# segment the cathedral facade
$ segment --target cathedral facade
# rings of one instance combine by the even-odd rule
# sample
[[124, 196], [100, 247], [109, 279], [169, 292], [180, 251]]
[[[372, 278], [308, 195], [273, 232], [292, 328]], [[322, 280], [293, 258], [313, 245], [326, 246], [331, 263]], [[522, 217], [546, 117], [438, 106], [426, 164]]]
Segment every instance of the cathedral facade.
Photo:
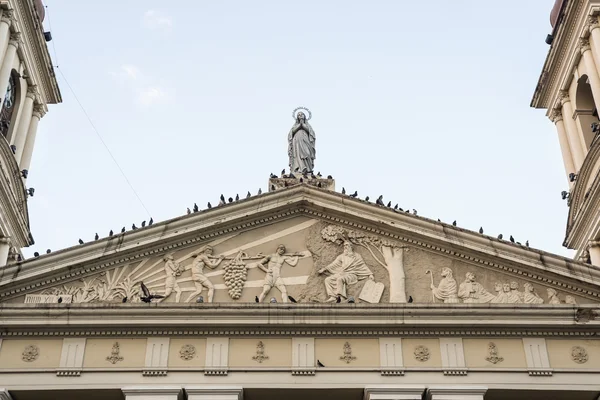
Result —
[[[19, 250], [32, 242], [28, 226], [5, 216], [19, 213], [27, 221], [27, 172], [38, 118], [35, 113], [61, 100], [41, 28], [43, 6], [35, 0], [1, 1], [0, 53], [19, 69], [7, 74], [5, 100], [16, 109], [0, 111], [8, 122], [0, 142], [19, 177], [0, 183], [2, 194], [19, 184], [25, 206], [0, 210], [0, 229], [22, 230], [1, 232], [9, 243], [0, 267], [0, 400], [58, 399], [155, 400], [255, 400], [316, 398], [362, 400], [402, 400], [597, 399], [600, 395], [600, 271], [590, 241], [571, 259], [417, 215], [379, 198], [369, 201], [336, 189], [333, 177], [314, 173], [318, 125], [307, 108], [296, 108], [288, 138], [289, 168], [269, 178], [267, 191], [241, 198], [225, 199], [213, 207], [191, 210], [188, 214], [25, 260]], [[568, 178], [575, 175], [568, 193], [574, 220], [567, 233], [567, 245], [579, 249], [568, 237], [592, 237], [594, 218], [582, 225], [585, 212], [593, 212], [596, 161], [587, 161], [594, 155], [595, 136], [588, 140], [588, 152], [583, 151], [587, 129], [598, 115], [593, 103], [587, 111], [571, 106], [564, 94], [584, 81], [594, 91], [590, 76], [597, 52], [590, 22], [600, 10], [600, 1], [571, 0], [555, 6], [552, 46], [532, 105], [547, 108], [557, 123]], [[574, 65], [578, 79], [548, 78], [566, 75], [564, 63], [573, 61], [566, 40], [580, 34], [587, 49]], [[10, 99], [17, 83], [38, 89], [32, 97]], [[18, 33], [28, 38], [11, 58], [12, 37]], [[579, 164], [574, 162], [571, 142], [578, 143]], [[35, 70], [37, 63], [47, 63], [45, 70]]]

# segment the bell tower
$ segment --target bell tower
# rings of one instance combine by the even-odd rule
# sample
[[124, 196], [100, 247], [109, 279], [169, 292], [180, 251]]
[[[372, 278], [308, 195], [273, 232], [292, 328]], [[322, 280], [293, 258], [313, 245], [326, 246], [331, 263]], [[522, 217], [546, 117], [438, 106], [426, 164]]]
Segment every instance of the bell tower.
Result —
[[61, 103], [61, 97], [47, 45], [47, 40], [51, 40], [50, 32], [44, 32], [43, 24], [45, 10], [41, 0], [9, 0], [0, 2], [0, 91], [2, 95], [0, 102], [0, 265], [19, 261], [21, 257], [21, 249], [34, 243], [30, 228], [27, 203], [28, 197], [34, 196], [34, 189], [26, 187], [38, 125], [47, 110], [48, 104]]

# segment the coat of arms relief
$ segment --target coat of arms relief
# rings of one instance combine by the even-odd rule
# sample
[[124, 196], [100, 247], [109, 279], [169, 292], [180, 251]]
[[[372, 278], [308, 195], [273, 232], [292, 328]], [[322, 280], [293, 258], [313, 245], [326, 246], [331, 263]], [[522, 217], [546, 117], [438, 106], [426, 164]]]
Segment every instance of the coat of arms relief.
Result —
[[371, 233], [305, 218], [294, 223], [274, 224], [260, 232], [250, 231], [220, 237], [199, 247], [184, 249], [120, 266], [62, 285], [40, 290], [34, 295], [67, 296], [75, 303], [112, 302], [138, 302], [147, 300], [143, 285], [152, 296], [148, 301], [188, 303], [235, 302], [253, 302], [436, 303], [574, 304], [586, 300], [519, 278], [405, 245]]

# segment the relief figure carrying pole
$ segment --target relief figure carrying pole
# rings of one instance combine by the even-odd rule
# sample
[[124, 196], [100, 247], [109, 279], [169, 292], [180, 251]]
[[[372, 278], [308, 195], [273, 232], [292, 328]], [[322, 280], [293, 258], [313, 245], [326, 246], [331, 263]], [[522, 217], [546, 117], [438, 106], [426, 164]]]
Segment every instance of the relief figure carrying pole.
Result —
[[283, 303], [288, 302], [287, 289], [281, 277], [281, 269], [284, 263], [286, 263], [293, 267], [297, 265], [300, 255], [301, 254], [286, 255], [286, 247], [282, 244], [277, 247], [277, 251], [273, 254], [267, 256], [260, 261], [257, 265], [257, 267], [266, 273], [265, 279], [263, 285], [263, 291], [258, 297], [261, 303], [273, 287], [276, 287], [281, 293]]
[[205, 286], [208, 290], [208, 303], [213, 303], [214, 287], [210, 280], [204, 274], [204, 268], [205, 266], [211, 269], [217, 268], [225, 256], [213, 257], [213, 250], [212, 246], [208, 245], [196, 253], [191, 256], [195, 258], [192, 265], [192, 277], [196, 290], [188, 297], [187, 302], [190, 302], [195, 296], [200, 295]]

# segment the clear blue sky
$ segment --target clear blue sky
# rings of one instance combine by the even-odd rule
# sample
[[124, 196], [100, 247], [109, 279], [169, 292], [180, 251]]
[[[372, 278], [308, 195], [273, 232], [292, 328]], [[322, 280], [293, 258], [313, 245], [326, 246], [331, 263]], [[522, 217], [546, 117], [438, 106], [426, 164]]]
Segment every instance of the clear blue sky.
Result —
[[[486, 233], [510, 235], [537, 248], [566, 255], [572, 254], [562, 247], [567, 209], [559, 194], [567, 185], [555, 129], [542, 111], [528, 108], [548, 48], [543, 39], [550, 32], [549, 15], [553, 0], [491, 2], [478, 0], [384, 1], [141, 1], [105, 0], [101, 2], [47, 0], [58, 64], [156, 222], [182, 215], [195, 201], [203, 208], [209, 200], [215, 205], [221, 192], [227, 197], [266, 189], [269, 175], [287, 166], [287, 134], [292, 124], [291, 110], [303, 104], [313, 111], [311, 123], [317, 135], [317, 170], [335, 177], [338, 190], [344, 188], [375, 199], [379, 194], [404, 208], [416, 208], [420, 214], [476, 230], [482, 225]], [[32, 231], [37, 243], [25, 255], [77, 245], [78, 237], [87, 240], [149, 218], [103, 147], [59, 73], [64, 103], [52, 107], [41, 123], [28, 182], [37, 191], [29, 202]]]

